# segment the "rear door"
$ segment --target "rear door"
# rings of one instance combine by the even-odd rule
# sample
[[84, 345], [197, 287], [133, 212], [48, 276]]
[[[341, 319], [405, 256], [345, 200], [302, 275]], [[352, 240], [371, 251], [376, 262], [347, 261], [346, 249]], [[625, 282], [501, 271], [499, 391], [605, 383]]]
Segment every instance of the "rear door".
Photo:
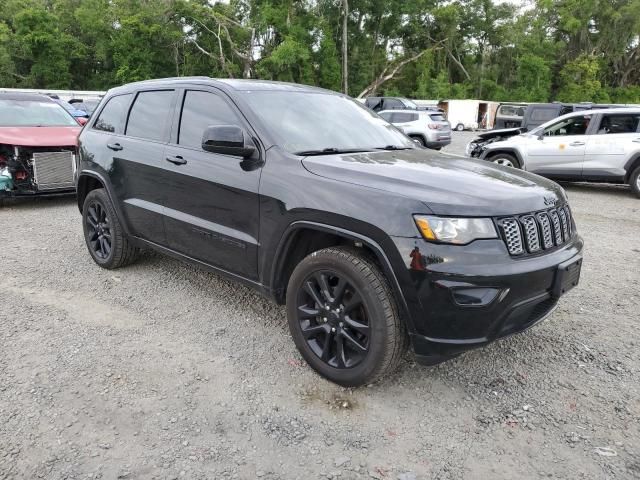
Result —
[[206, 127], [217, 125], [236, 125], [252, 136], [250, 127], [237, 109], [224, 94], [214, 89], [187, 89], [181, 93], [179, 105], [179, 116], [174, 124], [174, 133], [165, 153], [164, 167], [167, 173], [162, 188], [166, 215], [165, 222], [169, 248], [206, 263], [250, 279], [257, 279], [257, 256], [259, 225], [259, 198], [258, 194], [261, 166], [258, 161], [244, 160], [240, 157], [208, 152], [201, 147], [203, 133]]
[[625, 174], [624, 165], [631, 155], [640, 150], [640, 113], [608, 113], [599, 115], [598, 125], [594, 135], [590, 135], [587, 143], [583, 168], [583, 175], [585, 179], [604, 180], [608, 178], [619, 180], [623, 178]]
[[587, 114], [562, 119], [545, 128], [540, 138], [530, 140], [527, 145], [526, 170], [543, 175], [561, 178], [573, 178], [577, 179], [581, 177], [587, 138], [586, 134], [590, 126], [591, 115]]
[[126, 127], [131, 105], [134, 101], [138, 104], [131, 120], [149, 125], [158, 133], [153, 135], [161, 139], [165, 134], [165, 120], [170, 113], [166, 111], [173, 93], [161, 94], [165, 99], [165, 109], [157, 105], [150, 111], [140, 110], [142, 103], [137, 100], [135, 92], [112, 96], [98, 114], [94, 122], [83, 131], [80, 154], [91, 168], [102, 169], [109, 178], [114, 195], [114, 200], [118, 205], [123, 221], [133, 235], [159, 243], [164, 240], [164, 227], [161, 211], [159, 190], [155, 181], [156, 168], [161, 160], [163, 145], [157, 146], [155, 142], [148, 142], [142, 138], [136, 138], [125, 134]]
[[115, 173], [113, 177], [117, 181], [118, 195], [122, 202], [124, 214], [130, 225], [133, 234], [160, 245], [166, 245], [164, 226], [162, 201], [163, 197], [162, 172], [164, 157], [164, 150], [167, 143], [176, 99], [176, 91], [172, 89], [138, 91], [130, 109], [124, 136], [115, 143], [113, 169]]

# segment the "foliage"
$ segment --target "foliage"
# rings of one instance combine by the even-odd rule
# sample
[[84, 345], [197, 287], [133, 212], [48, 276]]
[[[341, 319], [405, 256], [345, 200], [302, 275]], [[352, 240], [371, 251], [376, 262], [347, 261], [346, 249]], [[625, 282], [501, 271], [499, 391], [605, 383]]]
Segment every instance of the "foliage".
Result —
[[[478, 0], [350, 0], [346, 23], [349, 94], [355, 95], [373, 85], [377, 93], [434, 99], [475, 97], [496, 100], [640, 103], [640, 0], [530, 0], [528, 9], [513, 2]], [[312, 84], [335, 90], [342, 88], [343, 0], [232, 0], [226, 1], [198, 0], [0, 0], [0, 87], [104, 89], [126, 82], [157, 77], [189, 75], [208, 75], [216, 77], [252, 77]], [[395, 72], [383, 82], [378, 81], [388, 71]]]

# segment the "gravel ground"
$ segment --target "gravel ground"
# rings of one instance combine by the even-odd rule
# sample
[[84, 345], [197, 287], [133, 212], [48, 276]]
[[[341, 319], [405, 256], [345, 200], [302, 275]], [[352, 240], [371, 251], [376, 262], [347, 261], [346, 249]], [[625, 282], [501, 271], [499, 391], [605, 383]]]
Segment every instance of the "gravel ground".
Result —
[[[554, 478], [569, 479], [640, 478], [640, 301], [638, 283], [640, 276], [640, 202], [624, 187], [567, 185], [574, 216], [587, 244], [581, 284], [564, 298], [553, 316], [531, 330], [433, 368], [419, 367], [409, 354], [395, 377], [365, 388], [350, 391], [324, 381], [306, 367], [289, 337], [284, 311], [248, 289], [209, 273], [150, 252], [132, 267], [110, 273], [94, 265], [86, 251], [74, 198], [19, 202], [0, 210], [0, 299], [0, 479], [233, 478], [445, 479]], [[454, 133], [454, 144], [446, 149], [460, 154], [470, 133]]]

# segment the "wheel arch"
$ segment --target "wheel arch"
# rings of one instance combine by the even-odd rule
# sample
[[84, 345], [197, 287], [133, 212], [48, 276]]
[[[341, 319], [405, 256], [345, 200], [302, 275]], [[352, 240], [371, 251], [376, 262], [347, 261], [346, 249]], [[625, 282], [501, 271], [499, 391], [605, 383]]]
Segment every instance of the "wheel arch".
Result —
[[624, 167], [625, 171], [624, 182], [629, 183], [631, 175], [635, 170], [636, 168], [640, 167], [640, 152], [631, 157], [627, 162]]
[[120, 206], [115, 200], [116, 198], [111, 189], [109, 184], [103, 175], [92, 170], [83, 170], [79, 175], [76, 186], [77, 190], [77, 202], [80, 213], [82, 213], [83, 206], [87, 195], [93, 190], [100, 188], [104, 189], [120, 221], [123, 230], [128, 234], [129, 230], [121, 211]]
[[[283, 234], [276, 250], [271, 273], [270, 284], [271, 290], [276, 301], [281, 304], [285, 302], [287, 284], [294, 268], [303, 258], [314, 251], [332, 246], [343, 245], [353, 245], [364, 250], [374, 261], [388, 280], [400, 311], [401, 318], [405, 321], [409, 331], [414, 331], [409, 308], [390, 260], [381, 245], [375, 240], [359, 233], [342, 228], [320, 223], [308, 221], [298, 221], [289, 225]], [[320, 235], [319, 240], [309, 245], [305, 243], [307, 239]]]

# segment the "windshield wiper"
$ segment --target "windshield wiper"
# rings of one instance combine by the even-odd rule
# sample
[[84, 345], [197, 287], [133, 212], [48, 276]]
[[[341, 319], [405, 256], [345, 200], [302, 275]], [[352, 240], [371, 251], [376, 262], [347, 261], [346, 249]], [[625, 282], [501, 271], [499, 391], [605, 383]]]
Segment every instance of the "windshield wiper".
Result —
[[313, 150], [309, 150], [294, 152], [295, 155], [306, 156], [317, 156], [326, 155], [347, 153], [351, 153], [370, 152], [370, 149], [358, 148], [342, 148], [328, 147], [328, 148]]
[[384, 147], [376, 147], [376, 150], [386, 150], [390, 151], [399, 150], [403, 150], [412, 149], [412, 147], [407, 147], [395, 145], [388, 145]]

